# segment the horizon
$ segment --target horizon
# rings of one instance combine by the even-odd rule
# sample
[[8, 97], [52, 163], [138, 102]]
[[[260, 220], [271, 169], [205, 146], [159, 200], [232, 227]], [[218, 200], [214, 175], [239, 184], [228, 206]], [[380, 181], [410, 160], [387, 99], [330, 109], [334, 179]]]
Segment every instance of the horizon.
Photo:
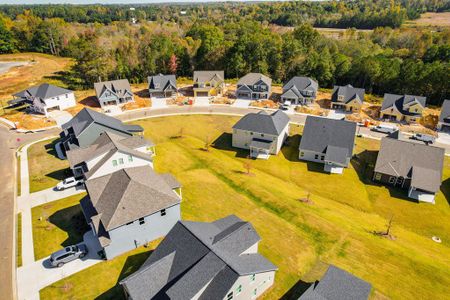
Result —
[[24, 1], [20, 3], [16, 3], [19, 1], [4, 1], [0, 0], [0, 5], [39, 5], [62, 4], [85, 5], [92, 5], [99, 4], [103, 5], [110, 4], [138, 5], [143, 4], [155, 4], [174, 3], [172, 4], [181, 3], [209, 3], [232, 2], [284, 2], [290, 0], [134, 0], [130, 1], [122, 0], [34, 0]]

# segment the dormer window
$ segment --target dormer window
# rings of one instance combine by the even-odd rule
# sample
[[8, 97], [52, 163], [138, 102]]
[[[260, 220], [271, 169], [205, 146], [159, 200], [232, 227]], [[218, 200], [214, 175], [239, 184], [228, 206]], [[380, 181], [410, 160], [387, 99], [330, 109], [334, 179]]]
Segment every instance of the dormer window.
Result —
[[154, 84], [155, 88], [160, 88], [160, 84], [158, 83], [156, 83]]
[[344, 96], [342, 95], [338, 95], [338, 101], [343, 101], [344, 100]]

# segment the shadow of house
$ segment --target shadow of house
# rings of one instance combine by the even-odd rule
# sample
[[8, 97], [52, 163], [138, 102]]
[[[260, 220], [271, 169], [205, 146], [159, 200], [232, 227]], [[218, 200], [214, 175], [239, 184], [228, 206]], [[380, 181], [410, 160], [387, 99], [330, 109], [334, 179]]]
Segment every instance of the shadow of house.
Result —
[[249, 157], [249, 150], [232, 147], [232, 134], [230, 133], [225, 133], [227, 132], [223, 133], [215, 140], [214, 141], [211, 146], [216, 149], [220, 150], [231, 151], [236, 152], [235, 157], [241, 158], [245, 158]]
[[320, 108], [325, 109], [330, 109], [331, 107], [331, 99], [320, 99], [315, 101], [319, 106]]
[[309, 161], [305, 161], [307, 164], [307, 169], [309, 172], [313, 172], [320, 173], [328, 175], [333, 175], [330, 173], [325, 171], [324, 168], [324, 164], [322, 163], [313, 162]]
[[99, 108], [101, 107], [98, 101], [96, 96], [89, 96], [79, 101], [79, 103], [84, 105], [85, 106], [95, 108]]
[[446, 180], [442, 182], [440, 190], [441, 190], [449, 205], [450, 205], [450, 178], [447, 178]]
[[74, 205], [74, 206], [68, 207], [58, 211], [52, 214], [48, 219], [49, 222], [64, 231], [68, 233], [68, 238], [60, 244], [64, 247], [82, 242], [83, 240], [83, 235], [90, 229], [85, 220], [80, 205]]
[[280, 299], [283, 300], [296, 300], [314, 283], [310, 283], [299, 280], [296, 284], [289, 289]]
[[62, 181], [68, 177], [74, 176], [73, 175], [72, 170], [69, 168], [65, 168], [67, 169], [63, 169], [55, 171], [45, 174], [46, 177], [49, 177], [59, 181]]
[[148, 99], [150, 98], [150, 94], [148, 89], [143, 89], [141, 90], [133, 93], [136, 95], [142, 98], [148, 98]]
[[184, 96], [188, 97], [192, 97], [194, 96], [193, 87], [192, 85], [184, 87], [178, 89], [178, 93], [182, 94]]
[[350, 162], [357, 174], [361, 182], [368, 184], [380, 186], [380, 184], [373, 182], [372, 179], [377, 156], [379, 151], [371, 150], [365, 150], [357, 154], [354, 154]]
[[302, 162], [299, 158], [299, 146], [301, 139], [301, 135], [299, 134], [294, 134], [296, 135], [289, 136], [285, 142], [285, 143], [281, 149], [281, 152], [285, 158], [289, 161], [294, 162]]
[[269, 95], [269, 100], [271, 100], [275, 102], [280, 102], [281, 98], [281, 94], [279, 93], [272, 92], [270, 96]]
[[122, 280], [137, 271], [141, 266], [147, 259], [153, 251], [148, 251], [140, 253], [127, 257], [127, 258], [119, 276], [115, 286], [111, 288], [107, 291], [95, 298], [95, 299], [99, 300], [120, 299], [125, 299], [125, 295], [119, 283]]

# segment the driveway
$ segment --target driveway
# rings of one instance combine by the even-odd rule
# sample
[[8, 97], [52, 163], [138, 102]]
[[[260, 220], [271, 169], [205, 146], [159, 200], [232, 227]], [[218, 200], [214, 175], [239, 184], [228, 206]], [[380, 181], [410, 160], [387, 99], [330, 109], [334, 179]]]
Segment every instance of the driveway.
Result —
[[234, 103], [231, 105], [234, 107], [244, 108], [248, 108], [251, 102], [251, 100], [240, 99], [236, 99]]
[[72, 119], [72, 115], [66, 111], [63, 111], [56, 110], [48, 112], [48, 116], [54, 120], [57, 124], [58, 127], [60, 127]]
[[330, 110], [328, 115], [327, 117], [331, 119], [335, 119], [339, 120], [344, 119], [347, 114], [347, 113], [340, 110]]
[[441, 144], [443, 144], [450, 145], [450, 133], [448, 132], [438, 132], [438, 137], [436, 141], [437, 142]]
[[155, 108], [166, 108], [167, 106], [167, 99], [165, 98], [151, 98], [152, 106], [150, 107]]
[[210, 105], [209, 98], [210, 97], [196, 97], [194, 103], [193, 107], [194, 106], [208, 106]]

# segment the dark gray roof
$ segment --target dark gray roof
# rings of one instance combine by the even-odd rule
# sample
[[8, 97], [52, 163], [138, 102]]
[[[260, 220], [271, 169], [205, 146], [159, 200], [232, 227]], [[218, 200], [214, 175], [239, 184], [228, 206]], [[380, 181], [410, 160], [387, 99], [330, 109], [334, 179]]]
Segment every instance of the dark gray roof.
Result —
[[411, 185], [419, 189], [431, 192], [438, 192], [440, 187], [442, 177], [445, 149], [405, 140], [386, 137], [381, 140], [381, 144], [374, 171], [380, 173], [398, 177], [411, 178]]
[[94, 88], [97, 97], [100, 97], [105, 90], [107, 89], [118, 95], [119, 97], [123, 97], [126, 93], [132, 93], [130, 84], [129, 83], [128, 79], [119, 79], [121, 80], [106, 81], [102, 82], [94, 83]]
[[[349, 84], [345, 86], [334, 86], [331, 102], [337, 102], [348, 103], [356, 98], [358, 102], [363, 103], [364, 98], [365, 90], [361, 88], [355, 88], [351, 85]], [[338, 95], [343, 96], [343, 100], [338, 100]]]
[[348, 121], [331, 119], [313, 116], [308, 116], [306, 120], [299, 148], [300, 151], [305, 150], [326, 154], [326, 160], [342, 165], [342, 164], [346, 165], [347, 158], [352, 157], [356, 130], [356, 123]]
[[382, 110], [395, 106], [402, 114], [409, 115], [413, 115], [416, 113], [411, 113], [405, 110], [404, 106], [412, 102], [416, 102], [418, 103], [423, 107], [425, 107], [426, 103], [426, 97], [410, 95], [401, 95], [391, 94], [385, 93], [381, 109]]
[[209, 283], [209, 284], [200, 297], [202, 299], [220, 299], [225, 297], [227, 292], [239, 276], [271, 271], [276, 271], [276, 267], [258, 253], [242, 254], [261, 239], [251, 225], [235, 216], [230, 216], [210, 223], [182, 221], [178, 222], [139, 270], [120, 282], [125, 288], [134, 300], [150, 299], [158, 295], [168, 297], [172, 299], [190, 299]]
[[324, 276], [319, 282], [312, 285], [298, 300], [367, 300], [371, 290], [371, 284], [331, 264]]
[[269, 86], [271, 86], [272, 80], [272, 79], [267, 76], [260, 73], [249, 73], [244, 76], [245, 77], [240, 78], [237, 84], [238, 85], [253, 85], [261, 81], [268, 85]]
[[289, 117], [282, 110], [278, 110], [273, 113], [269, 115], [266, 111], [261, 110], [260, 112], [256, 113], [250, 113], [241, 118], [233, 127], [233, 129], [237, 129], [249, 131], [266, 134], [275, 135], [279, 135], [286, 127], [289, 123]]
[[315, 92], [317, 92], [318, 88], [318, 83], [314, 80], [308, 77], [304, 77], [296, 76], [292, 78], [283, 86], [283, 95], [289, 91], [295, 95], [296, 97], [301, 96], [300, 91], [307, 90]]
[[[154, 91], [164, 91], [168, 86], [172, 86], [176, 89], [177, 88], [176, 77], [175, 75], [169, 75], [157, 74], [159, 75], [150, 76], [148, 77], [149, 89], [149, 90]], [[155, 87], [156, 84], [160, 84], [158, 88]]]
[[253, 139], [250, 144], [250, 148], [254, 148], [261, 149], [270, 150], [271, 144], [272, 146], [273, 141], [268, 141], [260, 139]]
[[62, 125], [62, 129], [65, 130], [72, 128], [76, 137], [78, 137], [87, 127], [93, 123], [96, 123], [102, 125], [129, 135], [132, 135], [133, 132], [142, 132], [143, 128], [138, 125], [127, 125], [122, 123], [122, 121], [102, 113], [97, 112], [88, 108], [84, 108], [75, 116], [68, 122]]
[[73, 91], [53, 85], [46, 83], [40, 85], [31, 87], [18, 93], [14, 94], [14, 96], [23, 98], [28, 97], [34, 97], [42, 99], [46, 99], [55, 97], [70, 93], [73, 93]]
[[439, 116], [439, 121], [442, 122], [450, 123], [450, 100], [444, 100], [441, 110], [440, 117]]
[[219, 81], [224, 81], [224, 71], [194, 71], [193, 77], [193, 81], [196, 82], [202, 83], [204, 82], [208, 82], [215, 78]]
[[150, 166], [141, 166], [143, 167], [126, 168], [107, 175], [86, 181], [85, 186], [93, 206], [97, 214], [90, 218], [95, 222], [94, 218], [99, 219], [107, 231], [123, 225], [127, 223], [152, 214], [165, 208], [178, 204], [181, 200], [167, 183], [164, 178], [154, 172]]

